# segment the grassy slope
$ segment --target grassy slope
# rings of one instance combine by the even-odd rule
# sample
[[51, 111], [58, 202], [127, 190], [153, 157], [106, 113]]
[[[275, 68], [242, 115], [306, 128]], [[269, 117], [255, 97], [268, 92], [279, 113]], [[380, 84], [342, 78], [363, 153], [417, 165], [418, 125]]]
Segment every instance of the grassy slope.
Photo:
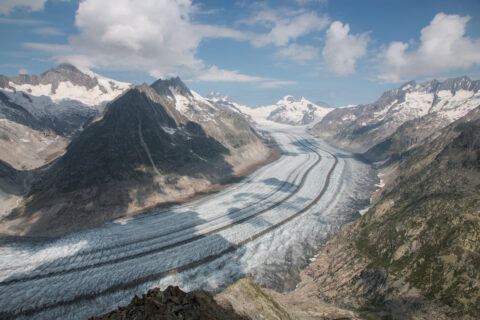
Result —
[[370, 259], [369, 268], [383, 270], [396, 278], [400, 278], [418, 289], [428, 297], [435, 298], [463, 313], [480, 316], [480, 161], [480, 110], [476, 109], [465, 119], [448, 126], [436, 139], [429, 139], [423, 144], [405, 154], [399, 164], [399, 176], [391, 192], [387, 195], [358, 222], [355, 240], [358, 250]]

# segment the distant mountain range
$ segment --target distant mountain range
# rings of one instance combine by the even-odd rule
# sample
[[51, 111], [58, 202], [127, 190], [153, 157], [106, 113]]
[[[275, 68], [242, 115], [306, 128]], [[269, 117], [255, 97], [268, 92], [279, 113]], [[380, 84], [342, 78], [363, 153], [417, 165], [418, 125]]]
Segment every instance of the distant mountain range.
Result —
[[414, 81], [409, 82], [396, 89], [385, 92], [377, 101], [371, 104], [335, 109], [324, 117], [321, 121], [313, 127], [311, 132], [332, 144], [356, 152], [364, 152], [391, 136], [390, 141], [398, 140], [399, 134], [406, 135], [407, 127], [412, 125], [415, 129], [415, 134], [404, 138], [404, 143], [418, 142], [433, 132], [462, 117], [480, 104], [480, 81], [473, 81], [466, 76], [453, 79], [449, 79], [442, 82], [435, 80], [423, 82], [418, 84]]
[[94, 118], [100, 114], [107, 103], [129, 88], [132, 84], [121, 82], [103, 77], [92, 72], [85, 73], [68, 64], [62, 64], [57, 67], [49, 70], [39, 76], [35, 75], [22, 75], [10, 78], [0, 76], [1, 101], [0, 112], [5, 114], [5, 118], [16, 122], [6, 115], [6, 109], [13, 104], [20, 106], [29, 113], [31, 118], [29, 123], [22, 123], [32, 127], [41, 127], [50, 129], [59, 135], [66, 136], [73, 134]]
[[[4, 109], [12, 109], [26, 115], [28, 122], [19, 117], [14, 119], [10, 114], [6, 126], [9, 130], [24, 121], [22, 126], [41, 135], [56, 129], [44, 124], [44, 119], [56, 119], [75, 109], [81, 113], [90, 109], [95, 116], [104, 108], [103, 113], [94, 120], [85, 118], [75, 124], [85, 127], [77, 132], [72, 125], [70, 133], [76, 135], [66, 149], [59, 153], [56, 160], [31, 172], [28, 182], [19, 167], [13, 168], [5, 156], [4, 176], [21, 177], [26, 179], [8, 179], [9, 185], [0, 185], [1, 197], [19, 205], [13, 212], [2, 220], [0, 233], [7, 234], [37, 235], [52, 236], [90, 227], [118, 217], [134, 214], [162, 203], [185, 200], [199, 192], [206, 192], [236, 176], [244, 174], [267, 159], [271, 150], [265, 146], [263, 134], [254, 129], [242, 115], [226, 107], [213, 104], [188, 88], [179, 78], [155, 81], [151, 86], [145, 85], [132, 87], [128, 84], [118, 84], [97, 76], [93, 78], [68, 65], [62, 65], [40, 76], [25, 77], [22, 85], [9, 81], [5, 95], [10, 99], [2, 105]], [[12, 105], [11, 101], [24, 95], [32, 100], [24, 109], [18, 104]], [[74, 96], [82, 89], [86, 97], [75, 102], [67, 97], [70, 91]], [[38, 94], [41, 86], [49, 87], [43, 92], [49, 96], [30, 96], [19, 88]], [[11, 186], [13, 182], [23, 186], [16, 189]], [[115, 99], [104, 107], [106, 99]], [[47, 99], [49, 104], [36, 103]], [[13, 206], [7, 206], [3, 211], [11, 210]], [[10, 135], [3, 140], [13, 140]], [[68, 137], [62, 147], [68, 143]]]
[[255, 122], [270, 121], [283, 124], [296, 125], [305, 125], [313, 123], [320, 120], [328, 113], [334, 109], [330, 107], [331, 106], [315, 104], [303, 97], [299, 100], [290, 95], [285, 96], [274, 104], [266, 106], [260, 106], [254, 108], [238, 104], [227, 97], [219, 94], [211, 93], [207, 98], [214, 103], [217, 103], [228, 106], [239, 112], [243, 113], [251, 117]]

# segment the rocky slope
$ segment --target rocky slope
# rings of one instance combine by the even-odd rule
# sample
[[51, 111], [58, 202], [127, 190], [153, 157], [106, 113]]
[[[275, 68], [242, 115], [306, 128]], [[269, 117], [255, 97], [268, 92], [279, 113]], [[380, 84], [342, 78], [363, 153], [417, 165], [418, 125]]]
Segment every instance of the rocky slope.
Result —
[[295, 99], [295, 97], [288, 95], [279, 100], [276, 104], [266, 106], [262, 106], [253, 108], [241, 105], [229, 99], [228, 97], [213, 93], [207, 98], [214, 103], [228, 106], [237, 111], [245, 114], [251, 117], [253, 121], [261, 122], [266, 120], [284, 124], [295, 125], [305, 125], [313, 123], [320, 120], [333, 109], [327, 105], [321, 105], [315, 104], [303, 97], [299, 100]]
[[126, 90], [131, 85], [105, 78], [90, 72], [85, 73], [68, 64], [62, 64], [38, 76], [34, 75], [22, 75], [11, 78], [0, 76], [0, 148], [4, 151], [0, 155], [0, 160], [5, 161], [15, 168], [21, 170], [30, 170], [46, 164], [63, 154], [66, 146], [70, 141], [71, 137], [101, 113], [105, 104]]
[[[411, 136], [406, 138], [422, 139], [437, 130], [465, 115], [480, 104], [480, 81], [473, 81], [467, 77], [461, 77], [441, 82], [434, 80], [417, 84], [414, 80], [409, 82], [397, 89], [386, 92], [375, 103], [345, 108], [338, 108], [328, 114], [316, 125], [312, 129], [312, 133], [333, 144], [348, 150], [356, 152], [364, 152], [387, 139], [397, 136], [397, 131], [404, 123], [426, 117], [426, 122], [417, 126], [423, 127], [417, 136]], [[410, 124], [416, 126], [415, 122]]]
[[177, 287], [170, 286], [163, 291], [157, 288], [150, 290], [140, 298], [136, 296], [128, 306], [122, 307], [107, 314], [92, 318], [92, 320], [117, 319], [183, 319], [187, 320], [200, 319], [243, 319], [247, 320], [266, 319], [296, 320], [305, 319], [311, 320], [316, 319], [360, 319], [357, 313], [320, 302], [314, 305], [305, 305], [277, 292], [259, 287], [251, 279], [241, 279], [213, 297], [207, 292], [200, 290], [185, 293]]
[[123, 307], [104, 315], [93, 318], [91, 320], [120, 320], [133, 319], [173, 319], [184, 320], [188, 319], [211, 320], [217, 320], [230, 319], [234, 320], [247, 319], [240, 316], [229, 306], [225, 308], [219, 305], [208, 292], [199, 290], [187, 293], [176, 287], [170, 286], [163, 291], [157, 288], [150, 290], [140, 298], [136, 296], [128, 306]]
[[355, 309], [366, 309], [380, 316], [389, 316], [398, 319], [427, 319], [476, 318], [480, 315], [479, 303], [480, 299], [480, 236], [480, 109], [478, 107], [464, 117], [425, 139], [422, 143], [406, 151], [382, 170], [395, 168], [395, 177], [385, 188], [379, 202], [360, 219], [335, 236], [316, 257], [315, 261], [302, 273], [302, 281], [292, 295], [313, 295], [318, 299]]
[[68, 147], [66, 153], [52, 164], [41, 169], [28, 195], [17, 209], [2, 220], [0, 233], [19, 235], [53, 236], [93, 226], [120, 217], [135, 214], [160, 204], [184, 200], [200, 192], [208, 192], [229, 181], [230, 177], [242, 175], [269, 158], [269, 150], [262, 142], [262, 136], [251, 127], [240, 115], [227, 109], [214, 107], [190, 90], [178, 79], [156, 81], [151, 87], [145, 84], [131, 89], [116, 99], [107, 106], [102, 116], [88, 126]]

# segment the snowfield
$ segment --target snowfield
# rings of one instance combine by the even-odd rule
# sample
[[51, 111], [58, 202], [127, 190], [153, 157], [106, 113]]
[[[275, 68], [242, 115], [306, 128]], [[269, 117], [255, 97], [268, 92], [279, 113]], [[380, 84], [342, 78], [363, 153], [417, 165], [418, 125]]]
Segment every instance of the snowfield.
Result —
[[184, 204], [105, 224], [99, 227], [53, 240], [6, 238], [0, 240], [0, 318], [10, 317], [44, 319], [62, 318], [68, 315], [68, 319], [83, 319], [106, 312], [128, 303], [135, 294], [139, 295], [151, 287], [175, 284], [187, 290], [201, 288], [215, 292], [243, 277], [249, 276], [262, 285], [282, 290], [292, 289], [296, 283], [299, 271], [331, 235], [343, 224], [358, 216], [358, 209], [366, 206], [370, 195], [378, 181], [369, 166], [356, 160], [352, 155], [342, 152], [315, 139], [307, 133], [304, 127], [295, 127], [274, 125], [267, 128], [285, 153], [280, 159], [258, 170], [240, 182], [218, 193]]

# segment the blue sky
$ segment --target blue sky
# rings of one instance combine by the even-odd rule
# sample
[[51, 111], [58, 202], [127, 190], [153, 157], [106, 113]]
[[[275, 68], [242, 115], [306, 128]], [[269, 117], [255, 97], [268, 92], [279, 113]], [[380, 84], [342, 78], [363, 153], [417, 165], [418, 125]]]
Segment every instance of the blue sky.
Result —
[[0, 33], [1, 49], [0, 74], [13, 76], [19, 73], [39, 74], [61, 62], [69, 62], [115, 79], [137, 83], [150, 83], [157, 78], [178, 75], [193, 89], [204, 95], [211, 91], [221, 92], [242, 103], [254, 106], [273, 103], [286, 94], [304, 96], [313, 101], [324, 101], [334, 106], [374, 102], [383, 91], [397, 87], [404, 81], [451, 77], [467, 75], [475, 79], [480, 78], [480, 1], [426, 1], [372, 1], [310, 0], [258, 1], [122, 0], [1, 0], [0, 5]]

